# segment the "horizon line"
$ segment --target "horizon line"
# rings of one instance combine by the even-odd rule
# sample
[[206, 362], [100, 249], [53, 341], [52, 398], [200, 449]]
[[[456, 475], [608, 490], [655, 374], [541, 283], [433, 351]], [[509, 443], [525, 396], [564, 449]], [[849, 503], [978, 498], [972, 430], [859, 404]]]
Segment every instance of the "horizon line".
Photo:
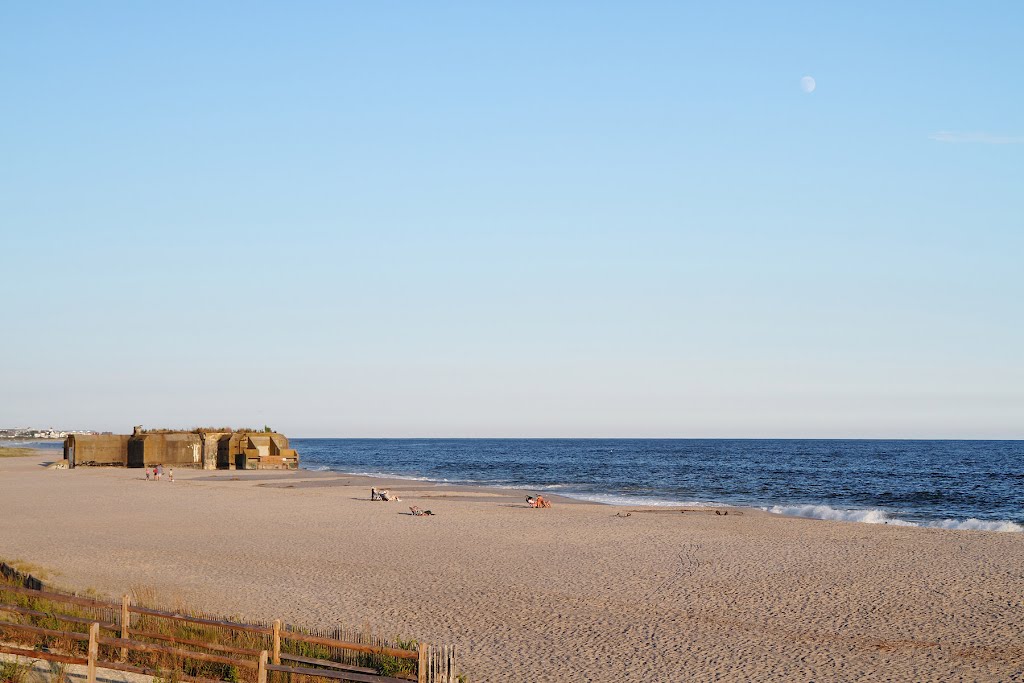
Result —
[[604, 441], [619, 440], [746, 440], [754, 441], [777, 440], [791, 441], [795, 440], [816, 441], [1023, 441], [1024, 437], [869, 437], [853, 437], [849, 436], [831, 437], [773, 437], [685, 436], [586, 436], [582, 437], [576, 436], [312, 436], [296, 436], [288, 438], [297, 439], [372, 440], [600, 440]]

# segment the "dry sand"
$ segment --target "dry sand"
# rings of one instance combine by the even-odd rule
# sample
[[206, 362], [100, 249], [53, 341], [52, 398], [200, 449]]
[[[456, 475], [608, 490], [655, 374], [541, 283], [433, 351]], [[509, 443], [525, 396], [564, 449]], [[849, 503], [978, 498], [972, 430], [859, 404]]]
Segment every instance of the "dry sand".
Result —
[[[330, 473], [211, 472], [176, 470], [176, 482], [146, 482], [141, 470], [107, 469], [46, 470], [43, 457], [0, 460], [0, 557], [30, 561], [54, 569], [53, 584], [119, 595], [138, 585], [155, 586], [164, 598], [224, 614], [316, 625], [371, 623], [381, 631], [461, 646], [463, 668], [473, 681], [680, 681], [689, 680], [898, 681], [1024, 681], [1024, 535], [908, 528], [785, 518], [748, 510], [720, 517], [708, 512], [636, 512], [624, 518], [625, 509], [557, 500], [549, 510], [527, 509], [521, 492], [466, 490], [407, 482], [376, 482], [401, 493], [403, 503], [369, 502], [369, 480]], [[436, 516], [422, 519], [407, 514], [410, 503], [434, 510]]]

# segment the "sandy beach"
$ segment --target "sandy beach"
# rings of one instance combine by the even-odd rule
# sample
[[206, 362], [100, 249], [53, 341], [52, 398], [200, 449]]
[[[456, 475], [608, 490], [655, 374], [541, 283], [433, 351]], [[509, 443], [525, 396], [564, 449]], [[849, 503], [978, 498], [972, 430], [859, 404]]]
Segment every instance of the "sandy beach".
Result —
[[[555, 499], [553, 509], [533, 510], [524, 505], [524, 492], [433, 486], [419, 482], [370, 480], [325, 472], [215, 472], [177, 469], [174, 482], [146, 482], [141, 470], [111, 468], [45, 469], [53, 454], [0, 460], [0, 559], [29, 561], [51, 570], [50, 584], [116, 596], [139, 586], [154, 587], [170, 607], [176, 602], [239, 617], [278, 618], [304, 625], [370, 624], [380, 631], [461, 647], [464, 672], [474, 681], [681, 681], [685, 680], [900, 681], [1008, 681], [1024, 679], [1024, 535], [884, 526], [786, 518], [749, 510], [645, 511]], [[403, 502], [370, 502], [373, 484], [399, 492]], [[424, 518], [408, 515], [409, 504], [431, 509], [436, 516]]]

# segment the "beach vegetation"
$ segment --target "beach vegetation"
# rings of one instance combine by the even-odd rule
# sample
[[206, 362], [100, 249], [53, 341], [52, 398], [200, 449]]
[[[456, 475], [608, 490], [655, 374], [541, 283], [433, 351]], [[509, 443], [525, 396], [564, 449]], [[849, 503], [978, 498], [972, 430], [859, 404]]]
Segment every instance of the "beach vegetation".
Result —
[[0, 446], [0, 458], [5, 458], [24, 457], [36, 455], [39, 455], [45, 451], [39, 449], [22, 447], [6, 446]]
[[[155, 428], [140, 429], [140, 433], [147, 434], [190, 433], [196, 434], [209, 433], [275, 433], [274, 429], [267, 425], [260, 427], [244, 427], [216, 426], [196, 426], [189, 429]], [[34, 452], [39, 452], [32, 449], [24, 449]]]
[[[307, 658], [335, 661], [356, 666], [376, 669], [380, 675], [398, 677], [415, 675], [417, 670], [417, 661], [381, 654], [357, 653], [323, 645], [293, 640], [285, 640], [282, 645], [283, 652]], [[418, 649], [418, 641], [397, 637], [385, 640], [375, 636], [367, 625], [358, 631], [340, 628], [334, 629], [310, 629], [299, 627], [291, 627], [295, 632], [353, 642], [360, 642], [365, 644], [382, 645], [399, 649], [414, 650]]]
[[32, 669], [32, 663], [23, 663], [16, 661], [0, 661], [0, 683], [24, 683]]
[[[383, 675], [388, 676], [400, 676], [404, 674], [415, 673], [416, 669], [416, 663], [409, 660], [386, 655], [376, 656], [376, 662], [373, 666]], [[415, 640], [404, 640], [397, 636], [391, 646], [401, 649], [410, 650], [414, 650], [418, 649], [418, 642]]]
[[[0, 631], [0, 639], [34, 648], [45, 647], [52, 651], [82, 657], [86, 655], [87, 642], [74, 638], [45, 636], [4, 628], [4, 624], [24, 624], [67, 633], [87, 634], [91, 621], [106, 624], [100, 632], [108, 636], [119, 636], [120, 604], [105, 599], [93, 588], [78, 596], [101, 601], [97, 606], [79, 605], [3, 589], [21, 585], [29, 569], [37, 576], [46, 570], [27, 561], [7, 564], [17, 567], [22, 576], [0, 576], [0, 602], [29, 612], [0, 613]], [[179, 650], [224, 653], [218, 648], [241, 649], [251, 654], [230, 654], [247, 660], [272, 647], [270, 635], [216, 626], [180, 621], [147, 614], [133, 614], [128, 637], [161, 645], [170, 645]], [[164, 683], [176, 683], [184, 676], [240, 683], [256, 683], [255, 669], [230, 664], [191, 659], [187, 655], [129, 650], [125, 664], [161, 672], [154, 680]], [[372, 668], [382, 675], [401, 677], [415, 676], [417, 661], [380, 654], [361, 653], [285, 638], [281, 642], [282, 653]], [[240, 617], [215, 616], [190, 608], [179, 600], [169, 600], [167, 595], [147, 585], [132, 588], [132, 604], [159, 610], [170, 610], [179, 615], [224, 621], [243, 622]], [[289, 626], [290, 631], [348, 641], [412, 650], [417, 649], [417, 641], [398, 638], [379, 638], [368, 629], [333, 629], [313, 630]], [[120, 659], [118, 647], [100, 645], [100, 660], [115, 661]], [[268, 626], [248, 619], [246, 623]]]
[[20, 559], [5, 561], [8, 566], [23, 574], [31, 575], [40, 580], [47, 580], [50, 576], [50, 572], [44, 567], [38, 564]]

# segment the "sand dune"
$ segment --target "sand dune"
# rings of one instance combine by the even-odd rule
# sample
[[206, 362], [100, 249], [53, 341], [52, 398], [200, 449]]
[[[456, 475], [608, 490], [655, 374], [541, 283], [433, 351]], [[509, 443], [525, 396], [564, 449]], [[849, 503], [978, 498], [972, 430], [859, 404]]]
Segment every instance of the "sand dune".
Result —
[[[176, 482], [145, 482], [140, 470], [108, 469], [46, 470], [40, 458], [0, 459], [0, 558], [29, 560], [57, 571], [52, 583], [118, 595], [136, 585], [154, 585], [169, 603], [179, 600], [217, 612], [315, 625], [369, 622], [382, 631], [462, 646], [464, 670], [473, 681], [910, 680], [1008, 681], [1024, 679], [1024, 535], [893, 527], [779, 517], [749, 510], [722, 516], [701, 512], [616, 515], [625, 509], [560, 501], [550, 510], [527, 509], [519, 492], [432, 487], [421, 482], [381, 482], [323, 472], [276, 473], [176, 471]], [[369, 502], [371, 482], [399, 491], [403, 503]], [[410, 517], [408, 504], [433, 509], [434, 518]]]

